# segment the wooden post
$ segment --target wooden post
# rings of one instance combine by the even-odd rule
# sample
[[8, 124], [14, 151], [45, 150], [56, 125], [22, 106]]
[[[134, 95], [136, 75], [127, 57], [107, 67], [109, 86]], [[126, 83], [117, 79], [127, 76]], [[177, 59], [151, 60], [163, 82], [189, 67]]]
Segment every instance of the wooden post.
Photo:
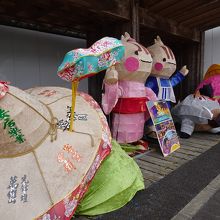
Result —
[[197, 65], [198, 65], [199, 69], [199, 75], [198, 80], [200, 83], [203, 78], [204, 72], [204, 51], [205, 37], [205, 33], [203, 30], [200, 34], [200, 45], [199, 52], [198, 57], [199, 55], [199, 61]]
[[130, 0], [131, 14], [131, 22], [132, 32], [132, 36], [138, 43], [140, 39], [139, 29], [140, 31], [139, 20], [139, 0]]
[[[123, 6], [123, 11], [129, 11], [129, 20], [123, 19], [124, 20], [119, 20], [116, 22], [110, 21], [106, 21], [101, 25], [94, 27], [94, 31], [89, 31], [87, 34], [87, 44], [88, 48], [90, 46], [96, 41], [102, 37], [106, 36], [113, 37], [120, 39], [122, 34], [126, 32], [128, 32], [134, 38], [135, 38], [138, 42], [140, 38], [139, 35], [139, 0], [131, 0], [127, 1], [124, 1]], [[89, 78], [89, 94], [93, 96], [94, 99], [100, 104], [101, 104], [102, 83], [104, 76], [104, 72]], [[115, 1], [118, 5], [122, 4], [122, 1], [119, 2]]]
[[[102, 86], [103, 77], [104, 79], [104, 74], [100, 73], [98, 74], [93, 76], [89, 78], [88, 79], [88, 91], [91, 96], [99, 103], [100, 106], [101, 102]], [[87, 34], [87, 48], [89, 47], [98, 40], [102, 38], [103, 37], [102, 28], [101, 26], [98, 26], [97, 31], [89, 31]]]
[[200, 43], [194, 42], [187, 42], [181, 46], [181, 51], [177, 54], [176, 55], [178, 63], [178, 71], [181, 66], [186, 65], [189, 70], [189, 73], [184, 80], [180, 84], [176, 89], [176, 95], [177, 101], [180, 100], [184, 99], [187, 95], [194, 93], [196, 88], [200, 82], [201, 72], [200, 63], [201, 65], [200, 52]]

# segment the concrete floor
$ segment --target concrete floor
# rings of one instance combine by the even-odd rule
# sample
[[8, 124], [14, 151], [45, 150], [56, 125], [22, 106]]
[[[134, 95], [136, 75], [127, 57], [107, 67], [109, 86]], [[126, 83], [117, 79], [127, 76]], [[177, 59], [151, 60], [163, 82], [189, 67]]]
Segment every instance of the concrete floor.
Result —
[[[149, 152], [135, 158], [136, 161], [140, 167], [144, 178], [145, 184], [146, 202], [139, 193], [128, 205], [129, 206], [118, 210], [118, 212], [112, 213], [105, 215], [94, 217], [92, 219], [102, 220], [115, 219], [143, 220], [147, 219], [148, 220], [166, 220], [164, 219], [181, 220], [186, 219], [205, 220], [220, 219], [220, 174], [220, 168], [219, 163], [214, 164], [219, 169], [219, 173], [214, 174], [207, 179], [205, 175], [201, 179], [201, 181], [205, 180], [202, 186], [194, 193], [192, 189], [190, 189], [191, 195], [184, 195], [183, 191], [179, 196], [183, 198], [178, 198], [178, 190], [174, 195], [177, 199], [177, 203], [182, 203], [182, 207], [179, 205], [175, 211], [175, 216], [171, 213], [166, 214], [162, 213], [160, 216], [159, 211], [165, 207], [160, 207], [160, 199], [157, 205], [158, 207], [158, 216], [157, 213], [157, 209], [153, 206], [152, 206], [156, 211], [155, 213], [146, 218], [147, 214], [141, 208], [139, 209], [136, 206], [141, 204], [148, 213], [150, 208], [149, 208], [151, 201], [157, 200], [155, 193], [158, 193], [154, 188], [159, 188], [159, 191], [158, 198], [163, 191], [159, 192], [166, 184], [169, 185], [169, 177], [178, 172], [184, 165], [188, 165], [190, 161], [194, 162], [196, 158], [204, 154], [215, 145], [220, 142], [220, 135], [204, 133], [195, 133], [190, 139], [180, 139], [181, 148], [167, 157], [163, 157], [159, 149], [153, 149]], [[173, 206], [175, 206], [175, 199], [169, 198], [169, 191], [167, 195], [162, 195], [162, 198], [168, 198], [168, 203], [174, 202]], [[136, 208], [143, 214], [138, 213], [132, 217], [128, 217], [127, 212], [134, 213]], [[88, 220], [88, 218], [83, 216], [75, 218], [79, 220]], [[191, 176], [192, 188], [198, 185], [200, 183], [196, 183], [193, 187], [193, 178]], [[204, 165], [208, 167], [212, 163], [208, 162]], [[179, 191], [181, 191], [183, 187], [179, 186]], [[161, 187], [156, 187], [158, 183]], [[172, 197], [172, 192], [170, 189], [170, 194]], [[151, 194], [152, 200], [149, 196], [150, 192]], [[170, 211], [165, 209], [165, 213]], [[171, 207], [169, 203], [167, 208]], [[185, 199], [185, 203], [181, 202]], [[200, 170], [198, 165], [198, 172]], [[210, 155], [214, 156], [211, 152]], [[188, 193], [187, 190], [184, 191]], [[214, 169], [210, 169], [210, 171]]]

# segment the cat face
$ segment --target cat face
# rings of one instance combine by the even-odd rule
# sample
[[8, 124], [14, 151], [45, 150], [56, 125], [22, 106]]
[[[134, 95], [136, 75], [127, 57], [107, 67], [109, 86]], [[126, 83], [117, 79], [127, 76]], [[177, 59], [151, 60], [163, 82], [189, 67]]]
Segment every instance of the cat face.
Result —
[[159, 36], [155, 40], [155, 44], [147, 48], [151, 54], [152, 56], [153, 61], [153, 65], [151, 75], [154, 76], [162, 78], [170, 78], [170, 77], [176, 70], [176, 62], [175, 57], [171, 49], [165, 45], [164, 45]]
[[136, 42], [136, 40], [132, 39], [128, 33], [125, 33], [125, 35], [121, 37], [122, 43], [125, 47], [125, 54], [122, 63], [116, 65], [116, 68], [119, 73], [119, 80], [126, 80], [142, 82], [144, 83], [149, 75], [151, 71], [152, 67], [152, 59], [151, 55], [147, 49], [142, 45]]

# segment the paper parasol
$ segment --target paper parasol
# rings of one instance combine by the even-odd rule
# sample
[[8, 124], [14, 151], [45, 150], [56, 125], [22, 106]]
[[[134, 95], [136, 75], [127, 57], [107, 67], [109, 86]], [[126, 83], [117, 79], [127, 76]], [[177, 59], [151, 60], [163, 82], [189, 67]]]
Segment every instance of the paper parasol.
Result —
[[104, 37], [93, 44], [90, 48], [86, 49], [76, 49], [71, 51], [66, 54], [62, 63], [58, 69], [58, 76], [67, 81], [72, 82], [72, 105], [71, 112], [70, 127], [70, 131], [74, 130], [73, 129], [73, 123], [74, 113], [76, 94], [78, 84], [81, 79], [89, 77], [98, 73], [114, 65], [122, 59], [124, 55], [124, 47], [121, 41], [117, 39], [108, 37]]

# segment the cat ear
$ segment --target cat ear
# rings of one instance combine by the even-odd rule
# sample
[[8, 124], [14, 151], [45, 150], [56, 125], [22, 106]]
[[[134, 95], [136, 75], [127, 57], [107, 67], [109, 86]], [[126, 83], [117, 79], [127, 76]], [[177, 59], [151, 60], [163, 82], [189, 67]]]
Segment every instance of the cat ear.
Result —
[[130, 34], [126, 32], [125, 33], [125, 34], [121, 36], [121, 40], [127, 42], [128, 42], [129, 39], [131, 39]]
[[127, 39], [131, 38], [129, 33], [125, 32], [125, 35], [126, 39]]
[[160, 37], [158, 35], [155, 40], [154, 38], [155, 45], [156, 44], [160, 44], [158, 45], [163, 46], [164, 45]]

